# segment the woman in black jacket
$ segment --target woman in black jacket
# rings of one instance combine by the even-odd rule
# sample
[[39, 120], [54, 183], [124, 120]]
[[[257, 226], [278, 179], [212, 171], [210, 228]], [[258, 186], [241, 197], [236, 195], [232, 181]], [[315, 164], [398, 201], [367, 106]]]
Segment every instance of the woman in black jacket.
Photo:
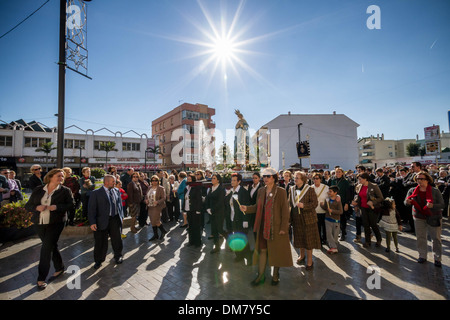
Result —
[[44, 178], [44, 185], [36, 187], [30, 197], [25, 207], [28, 211], [33, 212], [32, 221], [36, 229], [36, 231], [42, 242], [38, 272], [37, 287], [42, 290], [46, 288], [47, 284], [45, 281], [50, 269], [50, 262], [52, 259], [55, 270], [52, 279], [60, 276], [64, 271], [64, 266], [60, 252], [59, 252], [57, 243], [64, 226], [66, 216], [66, 212], [70, 211], [74, 205], [72, 193], [70, 189], [62, 185], [64, 181], [64, 171], [61, 169], [52, 169]]
[[212, 185], [211, 190], [206, 198], [206, 207], [207, 213], [211, 215], [211, 233], [213, 237], [214, 244], [214, 248], [210, 252], [211, 254], [219, 252], [224, 238], [226, 238], [226, 233], [223, 229], [223, 225], [225, 216], [225, 189], [222, 184], [222, 179], [219, 173], [213, 174], [211, 179]]
[[188, 234], [189, 236], [189, 246], [201, 247], [202, 219], [201, 220], [202, 202], [202, 187], [200, 184], [196, 185], [196, 180], [195, 175], [191, 174], [187, 176], [187, 185], [185, 193], [185, 199], [183, 211], [187, 212], [187, 218], [189, 226]]
[[41, 177], [42, 169], [43, 168], [39, 165], [35, 164], [30, 169], [30, 170], [32, 174], [29, 179], [28, 185], [31, 190], [33, 191], [36, 187], [44, 185]]

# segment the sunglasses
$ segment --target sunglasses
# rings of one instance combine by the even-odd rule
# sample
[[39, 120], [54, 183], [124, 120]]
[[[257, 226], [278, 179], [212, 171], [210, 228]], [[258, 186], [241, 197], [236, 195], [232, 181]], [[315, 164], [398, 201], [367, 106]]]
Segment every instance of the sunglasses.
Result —
[[154, 179], [152, 179], [151, 182], [160, 182], [158, 180]]
[[263, 175], [263, 178], [268, 178], [272, 177], [272, 175]]
[[39, 168], [37, 169], [33, 169], [33, 171], [38, 171], [43, 169]]

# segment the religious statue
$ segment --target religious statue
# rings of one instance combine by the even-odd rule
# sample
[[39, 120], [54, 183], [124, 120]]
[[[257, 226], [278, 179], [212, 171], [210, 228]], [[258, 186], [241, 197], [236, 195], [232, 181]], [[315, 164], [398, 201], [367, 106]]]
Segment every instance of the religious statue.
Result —
[[247, 153], [248, 155], [248, 150], [250, 139], [248, 131], [249, 126], [243, 115], [241, 114], [239, 110], [235, 110], [235, 114], [238, 116], [239, 120], [236, 125], [235, 128], [234, 152], [235, 164], [241, 165], [242, 164], [246, 165]]

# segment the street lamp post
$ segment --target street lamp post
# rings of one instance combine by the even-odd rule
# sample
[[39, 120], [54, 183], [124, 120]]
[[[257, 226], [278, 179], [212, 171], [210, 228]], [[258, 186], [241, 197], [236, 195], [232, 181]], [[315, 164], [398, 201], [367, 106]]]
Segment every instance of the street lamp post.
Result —
[[147, 173], [147, 153], [149, 149], [148, 147], [145, 151], [144, 160], [144, 173]]
[[[59, 59], [58, 63], [59, 69], [58, 94], [58, 111], [57, 147], [57, 167], [62, 168], [64, 167], [64, 136], [65, 114], [65, 81], [66, 67], [90, 79], [93, 79], [68, 66], [67, 67], [66, 50], [67, 43], [66, 38], [67, 25], [66, 27], [67, 17], [67, 0], [60, 0], [60, 8], [59, 41]], [[89, 2], [92, 0], [80, 0], [83, 2]]]
[[63, 157], [64, 149], [64, 129], [65, 107], [65, 74], [66, 58], [65, 53], [66, 31], [66, 0], [60, 0], [60, 17], [59, 40], [59, 63], [58, 61], [59, 69], [58, 110], [58, 122], [57, 145], [57, 168], [64, 168], [64, 161]]
[[[300, 145], [301, 142], [301, 131], [300, 127], [301, 127], [303, 123], [299, 123], [298, 126], [298, 139]], [[300, 156], [299, 159], [300, 169], [302, 169], [302, 160]]]

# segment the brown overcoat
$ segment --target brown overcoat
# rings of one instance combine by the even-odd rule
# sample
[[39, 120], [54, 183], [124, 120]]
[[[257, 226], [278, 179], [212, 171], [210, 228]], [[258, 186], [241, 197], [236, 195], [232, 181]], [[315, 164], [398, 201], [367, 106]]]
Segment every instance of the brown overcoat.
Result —
[[[305, 206], [300, 209], [296, 206], [296, 198], [295, 185], [289, 189], [289, 203], [291, 211], [291, 223], [292, 221], [294, 239], [293, 244], [295, 248], [303, 248], [309, 250], [321, 248], [321, 244], [320, 237], [317, 225], [318, 217], [317, 219], [316, 208], [318, 205], [318, 200], [314, 188], [310, 187], [307, 191], [303, 188], [304, 195], [300, 201]], [[304, 188], [308, 187], [306, 184]]]
[[[272, 209], [272, 223], [271, 227], [272, 231], [272, 238], [267, 241], [268, 264], [271, 266], [280, 267], [288, 267], [293, 266], [293, 262], [291, 248], [288, 231], [289, 229], [289, 221], [290, 215], [286, 192], [284, 188], [276, 187], [276, 192], [274, 189], [271, 194], [274, 198], [274, 201]], [[246, 214], [256, 214], [254, 229], [257, 233], [255, 248], [253, 256], [253, 264], [258, 265], [258, 253], [260, 228], [262, 219], [263, 210], [266, 198], [266, 187], [262, 187], [258, 191], [257, 197], [255, 205], [247, 206]], [[281, 230], [285, 233], [282, 235], [279, 234]]]

